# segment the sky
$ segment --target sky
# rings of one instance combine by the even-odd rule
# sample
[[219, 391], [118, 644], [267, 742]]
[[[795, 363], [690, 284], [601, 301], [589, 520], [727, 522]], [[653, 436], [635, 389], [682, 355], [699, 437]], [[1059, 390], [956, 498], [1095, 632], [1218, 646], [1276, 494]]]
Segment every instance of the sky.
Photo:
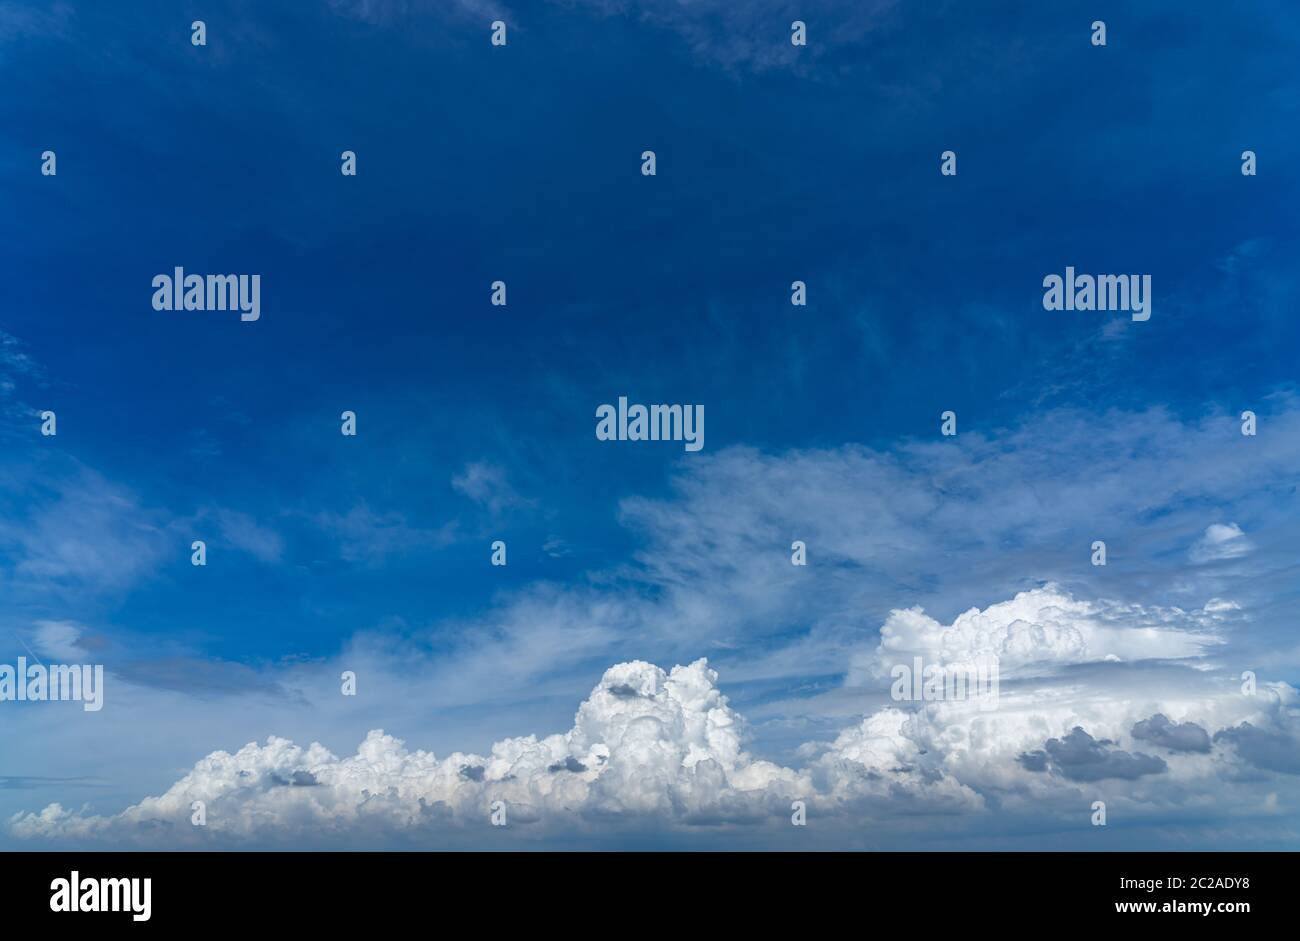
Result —
[[[0, 701], [0, 848], [1021, 849], [1288, 849], [1300, 844], [1300, 548], [1297, 221], [1300, 14], [1291, 3], [1033, 2], [462, 0], [0, 2], [0, 659], [104, 666], [104, 705]], [[992, 654], [1001, 666], [998, 708], [893, 697], [891, 670], [916, 658], [949, 667]], [[703, 406], [705, 444], [599, 440], [595, 409], [618, 400]], [[153, 277], [174, 270], [260, 275], [260, 313], [153, 309]], [[1152, 313], [1044, 309], [1044, 278], [1067, 271], [1150, 275]]]

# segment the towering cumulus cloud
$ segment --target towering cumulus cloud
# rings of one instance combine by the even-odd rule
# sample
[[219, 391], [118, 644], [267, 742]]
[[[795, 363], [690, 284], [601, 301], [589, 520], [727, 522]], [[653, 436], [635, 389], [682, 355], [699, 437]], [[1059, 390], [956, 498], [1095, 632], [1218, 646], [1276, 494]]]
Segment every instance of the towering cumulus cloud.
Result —
[[[498, 740], [486, 755], [455, 752], [440, 758], [375, 729], [352, 756], [340, 758], [317, 743], [304, 748], [278, 736], [231, 753], [214, 751], [165, 792], [109, 817], [66, 810], [57, 804], [11, 818], [10, 831], [19, 838], [164, 845], [335, 844], [407, 838], [424, 844], [482, 837], [498, 807], [510, 839], [614, 840], [631, 829], [654, 830], [663, 841], [745, 834], [767, 845], [794, 837], [790, 810], [802, 801], [811, 822], [835, 821], [817, 837], [824, 844], [862, 842], [920, 817], [1015, 825], [1015, 818], [1049, 816], [1084, 827], [1090, 800], [1101, 798], [1139, 819], [1234, 788], [1243, 804], [1276, 802], [1277, 778], [1297, 771], [1274, 756], [1297, 745], [1297, 695], [1287, 684], [1266, 683], [1246, 694], [1234, 676], [1209, 664], [1203, 651], [1215, 640], [1201, 613], [1127, 611], [1132, 626], [1123, 641], [1111, 634], [1120, 615], [1103, 605], [1080, 603], [1053, 585], [980, 610], [971, 609], [946, 628], [918, 610], [894, 612], [882, 628], [880, 648], [851, 683], [869, 684], [881, 660], [918, 651], [942, 661], [990, 648], [1005, 654], [1001, 700], [991, 713], [968, 701], [907, 702], [879, 705], [826, 740], [802, 745], [800, 769], [762, 760], [746, 750], [746, 723], [718, 688], [718, 675], [703, 659], [667, 671], [641, 660], [611, 666], [578, 710], [567, 733]], [[205, 825], [192, 823], [201, 804]]]

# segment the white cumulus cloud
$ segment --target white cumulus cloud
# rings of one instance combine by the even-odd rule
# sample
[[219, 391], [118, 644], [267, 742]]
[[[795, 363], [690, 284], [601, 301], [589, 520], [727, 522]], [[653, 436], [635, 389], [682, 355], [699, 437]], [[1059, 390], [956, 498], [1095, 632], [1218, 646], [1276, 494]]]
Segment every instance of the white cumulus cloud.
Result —
[[1202, 537], [1189, 549], [1189, 560], [1196, 564], [1238, 558], [1249, 553], [1254, 547], [1236, 523], [1221, 524], [1217, 523], [1207, 527]]
[[1190, 612], [1175, 608], [1147, 607], [1076, 599], [1058, 585], [1048, 584], [982, 609], [970, 608], [945, 626], [918, 607], [892, 610], [880, 631], [881, 642], [873, 653], [855, 656], [846, 681], [848, 685], [866, 685], [871, 679], [887, 675], [893, 664], [909, 664], [915, 656], [938, 666], [971, 664], [983, 658], [995, 657], [1004, 676], [1102, 660], [1184, 659], [1201, 656], [1223, 640], [1216, 630], [1216, 617], [1224, 605]]
[[[512, 833], [524, 838], [604, 837], [641, 824], [661, 833], [737, 828], [787, 834], [792, 801], [804, 800], [813, 819], [837, 821], [830, 838], [920, 817], [983, 818], [1054, 812], [1073, 820], [1098, 792], [1137, 815], [1239, 787], [1277, 793], [1295, 794], [1295, 775], [1282, 756], [1297, 740], [1297, 692], [1284, 684], [1263, 684], [1256, 695], [1245, 695], [1228, 676], [1171, 664], [1138, 675], [1113, 660], [1090, 665], [1099, 676], [1005, 684], [998, 707], [990, 712], [963, 701], [885, 705], [842, 729], [832, 740], [800, 748], [807, 765], [795, 769], [754, 756], [746, 748], [746, 723], [718, 687], [718, 674], [703, 659], [668, 671], [640, 660], [609, 667], [562, 734], [505, 738], [484, 754], [455, 751], [440, 758], [378, 730], [370, 731], [353, 756], [339, 757], [317, 742], [305, 747], [279, 737], [208, 755], [165, 792], [108, 817], [55, 805], [11, 817], [8, 830], [19, 839], [164, 845], [315, 843], [346, 845], [375, 838], [483, 839], [493, 802], [502, 801]], [[1048, 641], [1043, 648], [1077, 659], [1086, 643]], [[992, 619], [1015, 624], [1010, 614], [1034, 603], [1017, 597]], [[1076, 629], [1092, 615], [1090, 609], [1070, 607]], [[191, 825], [196, 802], [203, 802], [206, 826]], [[1156, 728], [1178, 730], [1177, 737], [1151, 735]], [[1012, 636], [989, 626], [988, 637]]]

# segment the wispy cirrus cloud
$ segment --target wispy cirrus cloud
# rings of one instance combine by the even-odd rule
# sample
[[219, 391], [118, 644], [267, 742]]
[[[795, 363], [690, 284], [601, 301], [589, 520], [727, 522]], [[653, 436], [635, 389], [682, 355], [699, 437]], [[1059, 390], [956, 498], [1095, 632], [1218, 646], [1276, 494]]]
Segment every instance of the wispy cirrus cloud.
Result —
[[509, 482], [506, 471], [502, 466], [485, 461], [476, 461], [468, 463], [451, 481], [454, 490], [487, 509], [495, 518], [508, 509], [532, 507], [536, 502], [521, 496]]
[[[462, 20], [494, 18], [505, 13], [508, 7], [492, 0], [407, 0], [328, 0], [330, 9], [340, 15], [376, 25], [408, 25], [416, 21], [449, 18]], [[485, 28], [490, 20], [484, 20]]]
[[[714, 0], [683, 3], [676, 0], [577, 0], [578, 4], [603, 17], [631, 17], [647, 25], [674, 31], [694, 54], [702, 60], [730, 69], [742, 68], [757, 71], [795, 65], [826, 50], [857, 43], [882, 26], [898, 0], [826, 0], [802, 11], [783, 0], [759, 0], [741, 5]], [[806, 47], [794, 47], [791, 42], [791, 24], [796, 20], [804, 21], [811, 36]]]
[[396, 511], [377, 512], [364, 501], [353, 506], [345, 513], [326, 511], [314, 514], [311, 518], [317, 527], [336, 541], [340, 556], [343, 560], [375, 565], [395, 554], [412, 552], [419, 549], [446, 546], [455, 540], [457, 527], [453, 520], [437, 528], [426, 528], [412, 525], [404, 514]]
[[200, 512], [199, 519], [211, 518], [216, 525], [221, 538], [233, 548], [247, 553], [264, 562], [279, 562], [286, 546], [280, 533], [269, 527], [260, 523], [248, 514], [228, 509], [219, 508]]
[[10, 592], [27, 594], [72, 589], [96, 592], [124, 589], [154, 569], [167, 550], [169, 513], [145, 505], [131, 489], [115, 484], [94, 470], [60, 457], [19, 468], [12, 464], [0, 466], [0, 476], [11, 499], [0, 498], [0, 548], [11, 562], [0, 573]]
[[3, 0], [0, 4], [0, 42], [9, 42], [44, 37], [60, 37], [65, 35], [74, 18], [75, 11], [73, 5], [63, 0], [54, 0], [50, 3], [35, 4], [18, 0]]

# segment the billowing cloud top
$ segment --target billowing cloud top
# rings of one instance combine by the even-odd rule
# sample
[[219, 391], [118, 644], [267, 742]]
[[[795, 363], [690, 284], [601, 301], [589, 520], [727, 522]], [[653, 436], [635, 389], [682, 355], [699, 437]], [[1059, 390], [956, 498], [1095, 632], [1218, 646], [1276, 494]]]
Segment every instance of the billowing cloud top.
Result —
[[[718, 675], [703, 659], [667, 671], [641, 660], [612, 665], [579, 708], [567, 733], [498, 740], [485, 755], [457, 752], [439, 758], [374, 729], [351, 756], [340, 758], [315, 742], [306, 748], [280, 737], [205, 757], [169, 789], [110, 817], [51, 806], [11, 818], [14, 837], [175, 845], [235, 843], [349, 844], [398, 835], [429, 842], [482, 839], [496, 806], [514, 838], [610, 838], [633, 827], [686, 835], [724, 828], [762, 834], [768, 842], [791, 832], [791, 814], [801, 800], [811, 821], [835, 819], [845, 838], [918, 815], [1054, 815], [1067, 826], [1086, 827], [1092, 801], [1102, 799], [1137, 820], [1158, 814], [1211, 788], [1238, 788], [1244, 805], [1276, 801], [1276, 777], [1300, 772], [1278, 756], [1296, 753], [1297, 692], [1283, 683], [1245, 690], [1235, 677], [1201, 663], [1206, 615], [1129, 613], [1141, 622], [1159, 621], [1121, 641], [1106, 622], [1106, 606], [1080, 603], [1054, 585], [960, 616], [946, 629], [920, 611], [894, 612], [882, 629], [878, 658], [913, 651], [944, 658], [992, 648], [1016, 664], [1052, 660], [1065, 667], [1053, 677], [1039, 671], [1005, 683], [995, 710], [960, 701], [891, 704], [875, 710], [828, 741], [803, 746], [804, 767], [792, 768], [756, 758], [746, 750], [746, 723], [718, 687]], [[1127, 659], [1146, 655], [1177, 659], [1133, 676]], [[204, 826], [193, 824], [198, 801], [203, 805]]]
[[849, 678], [850, 684], [862, 681], [863, 671], [880, 676], [892, 665], [915, 656], [938, 665], [969, 664], [988, 657], [996, 658], [1003, 673], [1014, 674], [1100, 660], [1122, 661], [1195, 658], [1223, 640], [1216, 629], [1224, 614], [1223, 603], [1207, 605], [1202, 611], [1128, 606], [1076, 600], [1054, 583], [1041, 588], [1022, 592], [1010, 600], [991, 605], [986, 609], [971, 608], [958, 616], [951, 625], [943, 625], [919, 608], [892, 611], [880, 631], [881, 641], [873, 656], [857, 658]]

